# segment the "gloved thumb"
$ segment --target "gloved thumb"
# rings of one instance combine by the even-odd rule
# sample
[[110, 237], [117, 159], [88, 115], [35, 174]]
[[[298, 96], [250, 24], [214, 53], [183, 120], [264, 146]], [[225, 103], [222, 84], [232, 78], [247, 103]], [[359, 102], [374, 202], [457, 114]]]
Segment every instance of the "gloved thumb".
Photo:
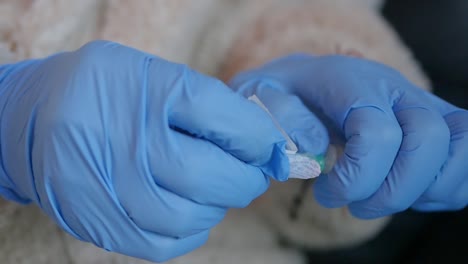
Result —
[[280, 84], [270, 80], [256, 80], [240, 84], [238, 87], [230, 87], [247, 97], [255, 94], [263, 103], [279, 124], [294, 142], [298, 148], [298, 153], [308, 153], [314, 155], [319, 155], [325, 153], [329, 144], [329, 138], [327, 130], [325, 126], [316, 115], [307, 108], [297, 96], [287, 93]]

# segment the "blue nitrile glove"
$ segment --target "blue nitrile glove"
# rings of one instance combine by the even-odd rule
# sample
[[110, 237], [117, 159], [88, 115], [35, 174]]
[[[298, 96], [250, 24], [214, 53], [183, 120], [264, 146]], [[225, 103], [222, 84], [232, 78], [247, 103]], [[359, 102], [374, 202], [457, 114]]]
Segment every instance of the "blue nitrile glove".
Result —
[[239, 87], [233, 86], [232, 88], [247, 98], [255, 94], [266, 107], [275, 119], [294, 142], [298, 148], [298, 153], [307, 153], [313, 155], [321, 155], [325, 153], [328, 147], [329, 139], [328, 133], [326, 128], [323, 124], [302, 102], [296, 95], [286, 93], [283, 88], [267, 80], [262, 80], [260, 82]]
[[1, 148], [0, 193], [6, 198], [25, 203], [32, 201], [38, 205], [65, 230], [78, 239], [90, 242], [108, 250], [153, 261], [162, 261], [188, 252], [202, 245], [206, 240], [210, 229], [220, 222], [229, 208], [244, 207], [268, 188], [269, 176], [279, 180], [285, 180], [289, 170], [287, 157], [284, 152], [285, 141], [269, 117], [261, 108], [232, 91], [220, 81], [191, 70], [187, 67], [111, 42], [97, 41], [86, 45], [77, 51], [62, 53], [43, 59], [26, 61], [0, 67], [0, 124]]
[[[452, 210], [464, 208], [468, 202], [468, 111], [456, 107], [413, 85], [395, 70], [375, 62], [344, 56], [321, 56], [317, 57], [304, 54], [296, 54], [280, 58], [261, 67], [237, 75], [230, 84], [234, 89], [248, 90], [261, 86], [270, 86], [288, 93], [296, 95], [311, 109], [324, 116], [343, 138], [345, 142], [344, 153], [330, 173], [319, 178], [314, 186], [316, 198], [325, 207], [339, 207], [347, 205], [355, 216], [362, 218], [373, 218], [391, 214], [411, 207], [423, 211]], [[291, 109], [284, 108], [276, 111], [286, 116]], [[311, 123], [304, 123], [304, 128], [309, 127]], [[293, 112], [290, 118], [294, 118]]]

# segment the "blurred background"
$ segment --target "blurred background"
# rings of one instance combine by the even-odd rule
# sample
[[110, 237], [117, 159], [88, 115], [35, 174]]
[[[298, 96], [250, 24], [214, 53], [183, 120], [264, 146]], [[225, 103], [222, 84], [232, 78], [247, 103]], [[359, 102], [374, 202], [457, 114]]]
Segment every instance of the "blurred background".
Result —
[[[468, 0], [387, 0], [382, 11], [383, 15], [388, 20], [411, 50], [431, 79], [436, 94], [448, 101], [460, 107], [468, 109]], [[322, 263], [468, 263], [468, 208], [458, 212], [432, 213], [421, 213], [413, 211], [409, 211], [398, 214], [387, 228], [375, 239], [359, 247], [341, 251], [321, 252], [307, 252], [311, 264]]]

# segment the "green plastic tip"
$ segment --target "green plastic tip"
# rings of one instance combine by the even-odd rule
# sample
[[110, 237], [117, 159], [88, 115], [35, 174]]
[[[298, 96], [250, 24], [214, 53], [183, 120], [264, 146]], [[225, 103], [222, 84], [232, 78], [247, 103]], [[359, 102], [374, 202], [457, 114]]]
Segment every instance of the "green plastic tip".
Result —
[[314, 159], [319, 163], [321, 171], [324, 171], [326, 167], [326, 160], [325, 155], [317, 155], [319, 156], [315, 156]]
[[324, 171], [326, 167], [326, 159], [325, 155], [314, 155], [307, 153], [303, 153], [299, 154], [302, 155], [314, 160], [319, 164], [321, 172], [322, 171]]

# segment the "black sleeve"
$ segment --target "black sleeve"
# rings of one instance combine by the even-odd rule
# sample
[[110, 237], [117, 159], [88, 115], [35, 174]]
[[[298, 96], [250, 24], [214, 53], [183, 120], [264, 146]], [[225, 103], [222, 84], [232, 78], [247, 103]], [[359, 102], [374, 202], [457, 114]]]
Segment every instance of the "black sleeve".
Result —
[[436, 0], [387, 0], [382, 11], [385, 17], [397, 31], [403, 40], [411, 49], [431, 79], [434, 85], [435, 93], [458, 106], [468, 109], [468, 0], [450, 0], [446, 1]]

